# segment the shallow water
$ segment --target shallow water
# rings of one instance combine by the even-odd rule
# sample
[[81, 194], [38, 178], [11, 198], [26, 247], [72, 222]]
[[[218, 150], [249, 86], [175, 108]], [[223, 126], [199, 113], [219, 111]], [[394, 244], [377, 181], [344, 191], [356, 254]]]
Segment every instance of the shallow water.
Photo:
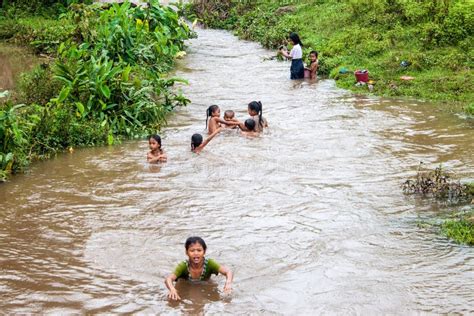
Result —
[[4, 43], [0, 43], [0, 92], [6, 90], [13, 90], [19, 79], [21, 74], [22, 73], [31, 69], [42, 61], [42, 59], [37, 57], [31, 53], [28, 49]]
[[[289, 63], [262, 60], [273, 54], [254, 43], [241, 41], [224, 31], [199, 30], [199, 38], [189, 42], [188, 56], [181, 62], [176, 75], [187, 78], [190, 84], [181, 88], [194, 103], [178, 111], [162, 134], [170, 162], [162, 166], [150, 166], [145, 163], [147, 144], [145, 140], [125, 143], [119, 146], [79, 150], [33, 165], [28, 174], [15, 176], [9, 183], [0, 185], [0, 269], [0, 310], [7, 313], [121, 313], [132, 312], [170, 314], [232, 313], [247, 314], [339, 314], [474, 313], [474, 249], [453, 244], [431, 229], [417, 228], [417, 221], [434, 218], [440, 210], [429, 203], [402, 195], [400, 184], [415, 172], [421, 160], [431, 167], [441, 163], [464, 178], [474, 178], [474, 130], [472, 124], [445, 113], [426, 103], [357, 96], [335, 87], [334, 81], [294, 82], [289, 80]], [[178, 285], [183, 302], [168, 303], [163, 279], [184, 256], [183, 242], [189, 235], [201, 235], [208, 244], [208, 255], [235, 271], [234, 291], [231, 297], [222, 297], [223, 276], [201, 286]], [[190, 135], [204, 130], [206, 106], [216, 103], [224, 110], [234, 109], [239, 119], [246, 119], [246, 103], [261, 99], [270, 127], [260, 138], [248, 139], [230, 131], [221, 134], [198, 156], [189, 151]]]

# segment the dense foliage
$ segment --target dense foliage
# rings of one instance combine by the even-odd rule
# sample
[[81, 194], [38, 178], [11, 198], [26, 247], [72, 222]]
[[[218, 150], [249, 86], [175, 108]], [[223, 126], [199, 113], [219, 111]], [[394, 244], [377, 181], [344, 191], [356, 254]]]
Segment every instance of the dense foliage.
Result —
[[[132, 7], [129, 3], [119, 4], [73, 4], [68, 11], [57, 20], [48, 20], [51, 26], [51, 35], [44, 35], [44, 28], [47, 24], [30, 22], [46, 19], [42, 17], [28, 17], [16, 28], [8, 29], [12, 23], [6, 18], [0, 21], [0, 34], [4, 37], [38, 48], [41, 41], [41, 52], [55, 52], [51, 62], [42, 64], [31, 72], [24, 75], [15, 98], [0, 106], [0, 180], [8, 174], [25, 167], [32, 158], [43, 157], [71, 146], [84, 146], [103, 143], [113, 143], [117, 138], [140, 136], [157, 130], [165, 121], [166, 114], [176, 106], [186, 104], [188, 100], [170, 89], [178, 79], [165, 77], [166, 72], [170, 70], [176, 57], [184, 48], [184, 42], [191, 34], [187, 25], [174, 10], [154, 2], [150, 8]], [[52, 36], [45, 41], [44, 36]], [[8, 36], [3, 35], [9, 30]]]
[[[474, 2], [467, 0], [436, 0], [430, 1], [408, 0], [352, 0], [346, 1], [328, 0], [274, 1], [270, 0], [240, 1], [195, 0], [189, 10], [190, 16], [196, 16], [211, 27], [233, 29], [240, 37], [257, 41], [270, 48], [274, 48], [286, 43], [289, 32], [298, 32], [303, 41], [305, 54], [314, 49], [320, 52], [320, 74], [335, 78], [340, 86], [357, 90], [361, 92], [367, 91], [366, 87], [355, 87], [352, 72], [340, 71], [342, 67], [349, 70], [368, 69], [370, 73], [370, 78], [375, 81], [373, 92], [380, 94], [394, 96], [409, 96], [431, 100], [455, 102], [464, 106], [467, 113], [474, 113], [474, 76], [472, 71], [474, 52], [472, 43], [474, 39]], [[412, 76], [414, 80], [401, 80], [400, 76]]]

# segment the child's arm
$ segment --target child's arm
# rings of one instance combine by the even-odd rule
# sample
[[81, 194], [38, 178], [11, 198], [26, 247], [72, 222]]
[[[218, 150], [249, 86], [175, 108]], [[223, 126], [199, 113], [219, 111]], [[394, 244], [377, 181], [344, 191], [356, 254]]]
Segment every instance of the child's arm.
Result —
[[169, 291], [168, 296], [169, 299], [176, 300], [181, 300], [180, 296], [178, 294], [176, 289], [173, 284], [177, 279], [177, 276], [174, 274], [170, 274], [165, 280], [165, 284]]
[[317, 61], [315, 62], [311, 65], [310, 72], [311, 75], [310, 76], [311, 79], [315, 79], [316, 77], [317, 72], [318, 68], [318, 63]]
[[220, 118], [215, 118], [215, 121], [222, 124], [226, 125], [235, 126], [239, 124], [239, 122], [234, 120], [231, 121], [227, 121]]
[[210, 135], [204, 140], [202, 144], [197, 147], [194, 151], [197, 153], [198, 153], [203, 150], [206, 145], [222, 130], [222, 127], [219, 127]]
[[147, 162], [152, 162], [152, 161], [154, 157], [152, 153], [150, 152], [148, 153], [147, 154]]
[[147, 161], [150, 163], [162, 162], [166, 162], [167, 161], [167, 157], [165, 153], [161, 154], [157, 156], [154, 156], [150, 151], [147, 156]]
[[220, 266], [219, 270], [219, 274], [220, 273], [226, 276], [226, 282], [224, 286], [224, 293], [229, 294], [232, 290], [232, 288], [233, 274], [231, 270], [224, 266]]

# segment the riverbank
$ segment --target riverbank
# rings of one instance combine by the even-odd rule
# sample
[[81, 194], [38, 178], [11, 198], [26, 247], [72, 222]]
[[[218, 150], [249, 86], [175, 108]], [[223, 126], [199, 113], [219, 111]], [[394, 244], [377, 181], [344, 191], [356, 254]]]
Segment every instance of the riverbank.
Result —
[[[462, 1], [420, 3], [413, 1], [404, 2], [394, 1], [390, 4], [380, 1], [358, 1], [344, 2], [304, 0], [292, 5], [281, 5], [274, 1], [268, 0], [245, 2], [198, 0], [189, 7], [189, 16], [198, 18], [209, 27], [232, 30], [241, 38], [256, 41], [268, 48], [275, 49], [286, 42], [289, 32], [298, 32], [304, 43], [304, 53], [307, 57], [310, 50], [317, 50], [320, 54], [320, 75], [335, 79], [338, 86], [363, 94], [372, 93], [384, 96], [407, 97], [419, 99], [438, 101], [445, 107], [458, 110], [463, 109], [466, 114], [474, 116], [474, 75], [472, 70], [474, 51], [472, 44], [474, 33], [474, 4]], [[353, 71], [359, 69], [367, 69], [374, 82], [370, 92], [367, 86], [356, 86]]]
[[171, 90], [174, 83], [182, 79], [166, 77], [184, 48], [184, 41], [192, 36], [191, 30], [181, 18], [181, 12], [154, 2], [150, 8], [132, 6], [128, 3], [120, 4], [74, 4], [67, 8], [61, 6], [55, 11], [46, 8], [34, 14], [20, 7], [2, 8], [0, 20], [0, 39], [18, 45], [22, 45], [46, 57], [45, 61], [31, 71], [24, 73], [8, 99], [3, 98], [0, 107], [0, 180], [5, 180], [8, 174], [22, 170], [33, 160], [48, 157], [56, 152], [77, 147], [110, 144], [125, 138], [133, 138], [156, 132], [165, 124], [167, 114], [177, 106], [185, 105], [190, 101], [178, 92]]

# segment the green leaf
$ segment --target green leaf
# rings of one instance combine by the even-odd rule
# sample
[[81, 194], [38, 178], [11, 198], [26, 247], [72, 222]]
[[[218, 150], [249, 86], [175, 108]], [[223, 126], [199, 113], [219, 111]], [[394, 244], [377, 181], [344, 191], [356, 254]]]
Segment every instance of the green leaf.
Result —
[[76, 107], [78, 111], [82, 116], [84, 112], [84, 105], [80, 102], [75, 102]]
[[113, 145], [114, 143], [114, 138], [112, 134], [110, 133], [107, 138], [108, 145]]
[[60, 103], [64, 102], [64, 101], [68, 96], [71, 90], [71, 88], [69, 87], [63, 87], [58, 97], [58, 98], [57, 102]]
[[110, 98], [111, 92], [108, 86], [103, 84], [100, 84], [99, 87], [102, 94], [108, 99]]
[[129, 81], [129, 75], [131, 71], [131, 69], [132, 69], [130, 65], [127, 65], [127, 68], [126, 66], [122, 73], [122, 80], [125, 81]]

